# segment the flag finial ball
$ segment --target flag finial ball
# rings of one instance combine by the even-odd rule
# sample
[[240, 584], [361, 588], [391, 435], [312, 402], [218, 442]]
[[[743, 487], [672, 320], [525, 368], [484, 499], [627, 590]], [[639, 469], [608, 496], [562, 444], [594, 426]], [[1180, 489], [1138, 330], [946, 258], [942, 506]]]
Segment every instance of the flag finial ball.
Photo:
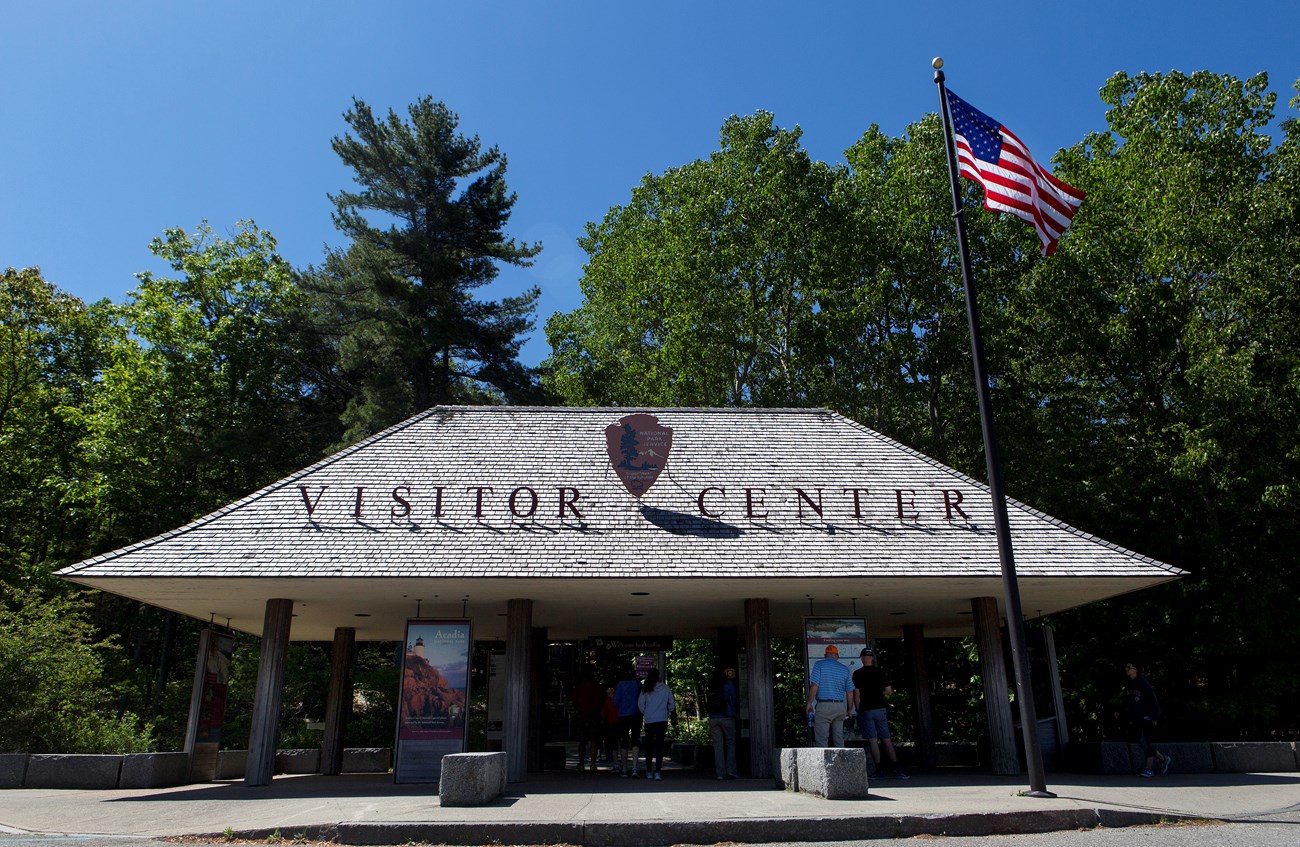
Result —
[[937, 70], [942, 68], [944, 64], [942, 57], [936, 56], [932, 61], [932, 67]]

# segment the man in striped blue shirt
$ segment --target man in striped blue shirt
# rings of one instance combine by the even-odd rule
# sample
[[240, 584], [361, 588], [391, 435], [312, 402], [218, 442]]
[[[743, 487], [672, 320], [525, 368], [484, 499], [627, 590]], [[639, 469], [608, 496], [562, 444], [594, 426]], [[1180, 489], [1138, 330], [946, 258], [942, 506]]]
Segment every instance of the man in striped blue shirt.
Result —
[[814, 664], [811, 672], [806, 711], [813, 719], [815, 747], [844, 747], [843, 724], [849, 713], [854, 687], [849, 669], [839, 662], [839, 650], [834, 644], [826, 646], [823, 659]]

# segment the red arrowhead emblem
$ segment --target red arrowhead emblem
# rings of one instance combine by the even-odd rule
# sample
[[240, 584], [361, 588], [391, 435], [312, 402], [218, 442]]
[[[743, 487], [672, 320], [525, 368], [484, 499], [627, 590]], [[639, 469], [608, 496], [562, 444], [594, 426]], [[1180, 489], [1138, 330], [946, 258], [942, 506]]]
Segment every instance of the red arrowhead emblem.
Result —
[[660, 424], [654, 415], [639, 413], [626, 416], [606, 428], [607, 449], [613, 469], [628, 491], [635, 497], [641, 498], [655, 482], [665, 466], [672, 443], [672, 429]]

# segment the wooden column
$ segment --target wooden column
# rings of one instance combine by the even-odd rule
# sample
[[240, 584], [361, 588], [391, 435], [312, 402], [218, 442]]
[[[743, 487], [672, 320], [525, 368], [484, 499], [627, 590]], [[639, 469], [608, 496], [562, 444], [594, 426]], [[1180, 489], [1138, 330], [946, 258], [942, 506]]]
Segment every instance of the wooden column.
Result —
[[751, 756], [751, 777], [765, 778], [773, 775], [776, 740], [774, 693], [774, 678], [771, 654], [769, 604], [766, 598], [745, 599], [745, 632], [749, 689], [749, 729]]
[[292, 615], [293, 600], [289, 599], [269, 599], [266, 604], [261, 640], [261, 647], [252, 714], [245, 778], [246, 786], [269, 786], [273, 775], [283, 690], [283, 682]]
[[529, 690], [530, 729], [527, 747], [527, 770], [531, 773], [541, 773], [545, 768], [544, 756], [545, 748], [544, 729], [545, 707], [545, 694], [547, 687], [549, 669], [548, 648], [549, 644], [547, 627], [532, 627], [531, 632], [531, 658]]
[[325, 713], [325, 727], [321, 750], [320, 773], [326, 775], [337, 775], [341, 773], [344, 747], [344, 736], [349, 709], [353, 695], [352, 672], [355, 641], [355, 627], [336, 627], [334, 635], [331, 658], [330, 680]]
[[1007, 671], [996, 598], [992, 597], [978, 597], [971, 600], [977, 646], [979, 655], [990, 742], [990, 765], [993, 773], [1000, 775], [1018, 775], [1020, 771], [1007, 684]]
[[508, 601], [506, 652], [506, 682], [504, 711], [503, 746], [506, 753], [507, 780], [512, 783], [526, 780], [530, 709], [532, 605], [531, 599], [512, 599]]
[[911, 681], [915, 710], [917, 765], [922, 769], [929, 770], [937, 766], [936, 736], [934, 726], [928, 674], [925, 661], [923, 625], [918, 624], [903, 626], [905, 646], [910, 660], [912, 675]]

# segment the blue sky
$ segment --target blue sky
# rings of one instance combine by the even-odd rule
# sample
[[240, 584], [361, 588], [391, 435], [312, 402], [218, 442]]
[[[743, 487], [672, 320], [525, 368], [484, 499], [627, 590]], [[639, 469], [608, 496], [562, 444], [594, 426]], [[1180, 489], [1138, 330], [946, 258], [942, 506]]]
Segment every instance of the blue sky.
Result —
[[835, 162], [872, 122], [894, 136], [937, 105], [929, 59], [943, 55], [950, 88], [1015, 131], [1043, 159], [1105, 125], [1097, 90], [1114, 71], [1210, 70], [1244, 77], [1266, 70], [1285, 111], [1300, 70], [1300, 2], [1219, 2], [961, 3], [803, 2], [420, 2], [71, 2], [7, 3], [0, 32], [0, 267], [40, 266], [48, 280], [83, 299], [125, 301], [139, 270], [161, 270], [146, 244], [168, 226], [196, 227], [204, 218], [221, 234], [248, 217], [278, 237], [281, 253], [297, 267], [319, 262], [325, 244], [340, 245], [326, 195], [348, 186], [351, 178], [329, 146], [354, 95], [381, 112], [432, 94], [460, 115], [462, 129], [509, 156], [508, 181], [519, 197], [508, 232], [525, 241], [543, 240], [546, 249], [531, 269], [507, 269], [486, 296], [501, 297], [535, 284], [542, 288], [537, 327], [523, 359], [533, 365], [548, 353], [541, 328], [549, 314], [579, 306], [582, 253], [575, 243], [585, 224], [625, 201], [640, 177], [710, 154], [725, 117], [767, 109], [782, 127], [802, 126], [805, 146], [815, 158]]

